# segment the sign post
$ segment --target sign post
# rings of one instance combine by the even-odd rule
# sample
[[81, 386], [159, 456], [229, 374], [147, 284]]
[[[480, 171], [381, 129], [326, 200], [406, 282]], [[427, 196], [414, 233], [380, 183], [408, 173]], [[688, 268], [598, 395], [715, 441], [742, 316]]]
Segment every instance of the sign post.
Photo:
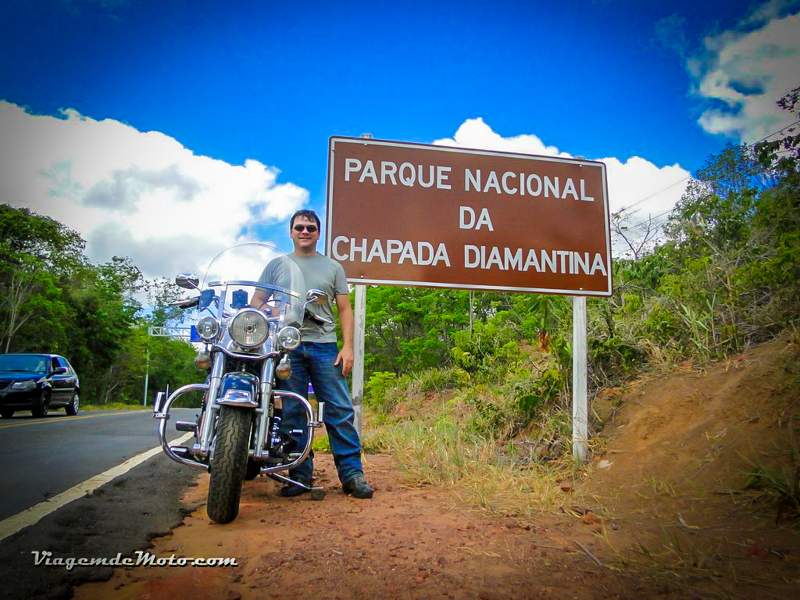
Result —
[[573, 456], [575, 460], [582, 463], [586, 461], [588, 450], [588, 411], [587, 388], [587, 338], [586, 297], [577, 296], [572, 298], [573, 313], [572, 374], [572, 388]]
[[[359, 322], [366, 284], [443, 287], [461, 289], [530, 292], [575, 296], [575, 328], [583, 327], [581, 336], [574, 332], [574, 441], [576, 458], [586, 458], [586, 341], [585, 296], [608, 296], [612, 294], [610, 227], [605, 165], [597, 161], [466, 149], [359, 138], [332, 137], [329, 146], [326, 254], [343, 265], [349, 283], [356, 285], [356, 320], [355, 361], [363, 360], [363, 321]], [[363, 396], [363, 362], [354, 364], [353, 397], [359, 413]]]
[[364, 357], [365, 335], [366, 303], [366, 285], [355, 285], [354, 328], [354, 360], [352, 376], [352, 394], [355, 417], [355, 426], [360, 438], [362, 431], [362, 408], [364, 392]]

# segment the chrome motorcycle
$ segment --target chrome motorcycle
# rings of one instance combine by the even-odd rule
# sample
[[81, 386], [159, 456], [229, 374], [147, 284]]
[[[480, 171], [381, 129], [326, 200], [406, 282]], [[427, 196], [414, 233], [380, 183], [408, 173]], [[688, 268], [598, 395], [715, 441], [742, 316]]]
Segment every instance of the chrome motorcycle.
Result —
[[[176, 277], [176, 285], [200, 294], [176, 303], [180, 308], [197, 310], [196, 330], [202, 342], [194, 363], [208, 371], [207, 382], [184, 385], [165, 397], [159, 393], [154, 404], [154, 418], [158, 420], [157, 431], [161, 445], [167, 456], [178, 463], [210, 471], [207, 510], [210, 520], [226, 524], [238, 516], [243, 481], [263, 475], [310, 490], [312, 499], [324, 498], [323, 488], [309, 486], [281, 474], [303, 462], [310, 452], [314, 429], [322, 425], [324, 403], [318, 403], [316, 419], [311, 404], [301, 395], [280, 389], [280, 382], [292, 376], [288, 353], [300, 345], [300, 329], [304, 316], [325, 321], [308, 307], [330, 301], [321, 290], [306, 290], [299, 269], [284, 269], [279, 281], [266, 281], [264, 265], [276, 255], [272, 247], [263, 244], [250, 243], [238, 245], [219, 254], [210, 262], [201, 286], [199, 277], [185, 273]], [[171, 406], [178, 398], [193, 392], [203, 392], [201, 409], [195, 421], [176, 421], [176, 430], [194, 433], [194, 443], [189, 446], [171, 446], [166, 435]], [[304, 428], [287, 431], [280, 427], [283, 409], [286, 402], [299, 402], [307, 416]]]

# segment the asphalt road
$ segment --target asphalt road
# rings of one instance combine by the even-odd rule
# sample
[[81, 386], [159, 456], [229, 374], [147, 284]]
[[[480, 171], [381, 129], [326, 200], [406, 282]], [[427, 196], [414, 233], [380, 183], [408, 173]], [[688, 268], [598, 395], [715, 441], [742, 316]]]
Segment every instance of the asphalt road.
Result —
[[[74, 417], [58, 414], [39, 419], [22, 414], [9, 419], [0, 419], [0, 455], [2, 462], [0, 473], [0, 521], [61, 492], [134, 456], [158, 445], [152, 411], [138, 411], [85, 411]], [[174, 419], [193, 420], [198, 409], [174, 409], [168, 427], [172, 439], [184, 434], [174, 431]], [[177, 469], [188, 469], [174, 463]]]
[[[90, 494], [72, 502], [0, 542], [0, 600], [13, 599], [65, 600], [71, 597], [71, 588], [81, 582], [108, 579], [113, 571], [111, 566], [78, 567], [68, 570], [61, 566], [34, 565], [34, 552], [52, 552], [55, 557], [97, 557], [132, 556], [136, 550], [146, 549], [153, 537], [167, 534], [193, 507], [182, 506], [180, 499], [187, 485], [192, 485], [201, 470], [179, 465], [160, 453]], [[58, 415], [40, 419], [23, 416], [0, 420], [0, 455], [4, 460], [0, 472], [0, 519], [10, 516], [158, 445], [152, 413], [147, 411], [117, 413], [91, 411], [74, 418]], [[184, 434], [174, 431], [174, 419], [191, 420], [197, 409], [174, 409], [168, 428], [170, 440]]]

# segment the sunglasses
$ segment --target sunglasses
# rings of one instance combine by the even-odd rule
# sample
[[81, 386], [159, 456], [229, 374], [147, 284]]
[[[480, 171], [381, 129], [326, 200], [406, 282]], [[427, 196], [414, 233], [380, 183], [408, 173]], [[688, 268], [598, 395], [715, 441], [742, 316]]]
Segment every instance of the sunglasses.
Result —
[[304, 225], [298, 224], [293, 227], [294, 231], [299, 232], [307, 231], [310, 233], [315, 233], [318, 229], [316, 225]]

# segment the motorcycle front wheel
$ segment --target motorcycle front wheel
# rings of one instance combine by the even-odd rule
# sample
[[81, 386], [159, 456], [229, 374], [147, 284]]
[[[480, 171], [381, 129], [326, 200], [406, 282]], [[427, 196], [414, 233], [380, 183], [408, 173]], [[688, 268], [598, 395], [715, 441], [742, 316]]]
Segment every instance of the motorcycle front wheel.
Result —
[[218, 417], [214, 450], [210, 465], [210, 479], [207, 503], [207, 513], [212, 521], [222, 524], [231, 522], [238, 515], [241, 492], [246, 470], [252, 416], [251, 411], [222, 405]]

